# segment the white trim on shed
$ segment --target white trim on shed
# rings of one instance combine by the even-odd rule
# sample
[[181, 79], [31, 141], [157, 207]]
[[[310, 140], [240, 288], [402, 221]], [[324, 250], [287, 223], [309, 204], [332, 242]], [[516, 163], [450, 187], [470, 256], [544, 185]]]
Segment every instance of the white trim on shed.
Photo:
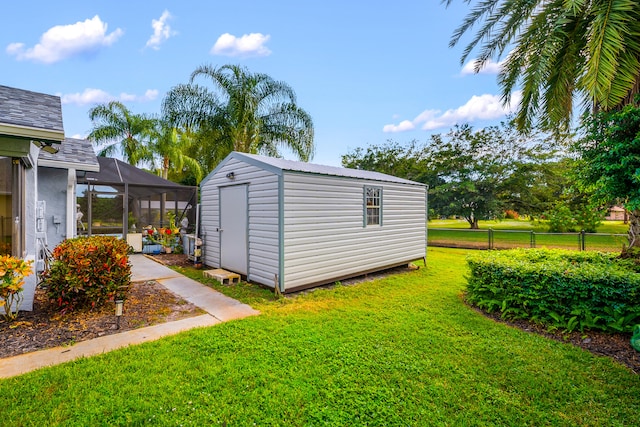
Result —
[[[201, 182], [201, 232], [204, 243], [204, 264], [221, 268], [221, 233], [225, 233], [225, 225], [221, 223], [220, 190], [225, 187], [243, 185], [247, 188], [246, 244], [247, 250], [247, 280], [273, 287], [277, 284], [280, 291], [286, 292], [327, 283], [407, 263], [426, 256], [426, 185], [375, 172], [325, 166], [234, 152], [228, 156]], [[379, 209], [374, 207], [373, 213], [379, 212], [380, 222], [367, 225], [367, 198], [365, 192], [367, 187], [380, 189]]]

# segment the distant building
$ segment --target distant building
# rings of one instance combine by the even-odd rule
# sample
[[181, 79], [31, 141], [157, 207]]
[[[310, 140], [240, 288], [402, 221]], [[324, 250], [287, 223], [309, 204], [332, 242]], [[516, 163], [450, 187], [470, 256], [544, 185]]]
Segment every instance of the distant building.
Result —
[[614, 206], [610, 208], [609, 207], [605, 220], [618, 221], [624, 221], [627, 219], [626, 216], [626, 210], [622, 207], [618, 206]]

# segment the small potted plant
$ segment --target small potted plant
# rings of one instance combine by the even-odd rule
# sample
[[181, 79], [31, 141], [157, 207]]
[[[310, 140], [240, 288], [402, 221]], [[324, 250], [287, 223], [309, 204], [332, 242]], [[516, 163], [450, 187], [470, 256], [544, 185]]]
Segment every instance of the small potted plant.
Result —
[[161, 253], [163, 247], [161, 239], [162, 237], [157, 229], [151, 225], [145, 227], [142, 232], [143, 236], [143, 253], [153, 254], [157, 254]]
[[172, 253], [173, 249], [175, 245], [175, 237], [172, 232], [171, 228], [168, 228], [164, 229], [161, 236], [163, 248], [166, 254], [167, 253]]
[[161, 234], [162, 242], [164, 249], [166, 253], [172, 253], [174, 249], [178, 244], [179, 230], [175, 222], [176, 218], [174, 212], [168, 212], [167, 217], [169, 221], [169, 224], [167, 228], [161, 229]]

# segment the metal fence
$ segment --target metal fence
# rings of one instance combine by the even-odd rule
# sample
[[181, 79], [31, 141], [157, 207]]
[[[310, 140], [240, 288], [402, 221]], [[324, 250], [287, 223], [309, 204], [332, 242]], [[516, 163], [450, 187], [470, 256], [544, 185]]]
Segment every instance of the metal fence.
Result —
[[500, 249], [523, 248], [554, 248], [576, 250], [591, 250], [615, 252], [620, 251], [627, 240], [627, 234], [588, 233], [584, 232], [564, 233], [548, 233], [520, 230], [496, 230], [490, 229], [484, 230], [462, 229], [428, 228], [428, 242], [429, 246], [477, 249]]

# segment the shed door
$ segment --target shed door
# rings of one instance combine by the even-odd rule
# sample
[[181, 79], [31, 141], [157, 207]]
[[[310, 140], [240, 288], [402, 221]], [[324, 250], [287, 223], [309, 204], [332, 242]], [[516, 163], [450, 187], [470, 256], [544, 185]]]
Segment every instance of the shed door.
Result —
[[247, 209], [247, 185], [237, 185], [239, 186], [222, 187], [220, 190], [220, 222], [221, 268], [245, 275], [247, 274], [247, 262], [248, 258], [247, 243], [248, 214]]

